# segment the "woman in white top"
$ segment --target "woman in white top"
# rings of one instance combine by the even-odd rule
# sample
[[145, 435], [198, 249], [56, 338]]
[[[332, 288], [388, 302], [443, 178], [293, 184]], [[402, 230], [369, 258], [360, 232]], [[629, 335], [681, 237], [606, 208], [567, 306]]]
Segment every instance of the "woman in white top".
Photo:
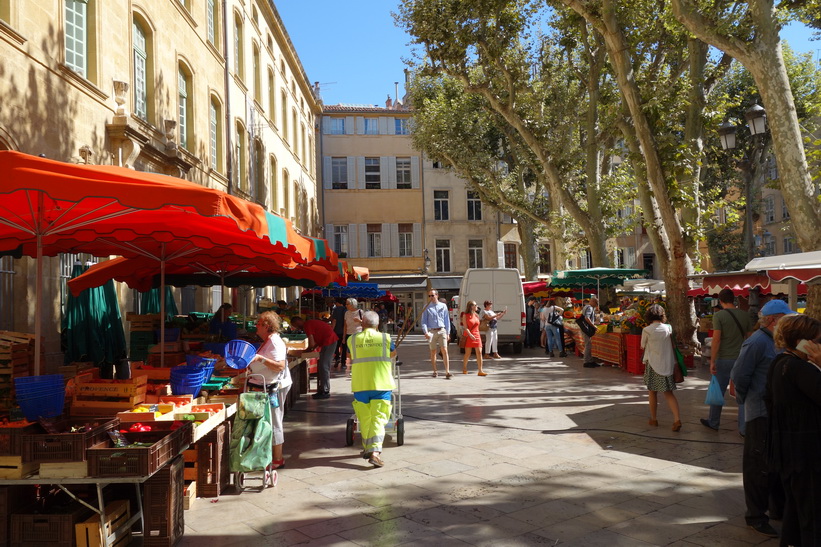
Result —
[[362, 321], [363, 311], [358, 308], [358, 301], [354, 298], [347, 298], [346, 305], [347, 310], [344, 315], [343, 342], [342, 357], [340, 361], [341, 368], [344, 370], [346, 367], [347, 341], [350, 336], [362, 331]]
[[673, 391], [677, 388], [673, 377], [674, 369], [677, 364], [673, 350], [672, 327], [665, 323], [666, 317], [664, 308], [657, 303], [648, 308], [646, 315], [647, 326], [642, 330], [641, 347], [644, 351], [643, 360], [645, 366], [644, 381], [649, 392], [650, 418], [649, 425], [658, 426], [657, 413], [658, 391], [663, 393], [674, 418], [672, 430], [678, 432], [681, 428], [681, 423], [678, 402]]
[[484, 301], [484, 308], [480, 314], [480, 319], [488, 321], [488, 331], [487, 352], [484, 358], [493, 359], [500, 359], [498, 352], [498, 321], [507, 313], [507, 306], [503, 312], [496, 313], [492, 308], [492, 301]]
[[[273, 439], [273, 458], [272, 465], [274, 469], [284, 466], [283, 449], [284, 437], [283, 420], [285, 400], [292, 384], [292, 380], [287, 361], [287, 348], [279, 333], [281, 325], [281, 318], [274, 311], [268, 311], [259, 315], [256, 325], [258, 335], [264, 341], [251, 361], [248, 368], [249, 374], [259, 374], [264, 377], [266, 386], [270, 386], [276, 383], [276, 388], [269, 392], [272, 400], [276, 398], [278, 405], [272, 405]], [[253, 385], [259, 378], [250, 377], [249, 384]]]

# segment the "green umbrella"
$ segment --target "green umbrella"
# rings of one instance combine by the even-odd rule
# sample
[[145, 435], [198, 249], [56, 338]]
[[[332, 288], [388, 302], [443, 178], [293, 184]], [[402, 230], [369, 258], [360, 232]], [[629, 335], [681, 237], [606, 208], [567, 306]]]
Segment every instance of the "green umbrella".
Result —
[[[155, 288], [140, 293], [140, 309], [142, 314], [157, 314], [161, 313], [160, 306], [160, 288]], [[178, 314], [178, 310], [174, 300], [172, 291], [170, 287], [165, 286], [165, 302], [166, 320]]]
[[587, 287], [596, 286], [597, 290], [602, 286], [614, 286], [623, 284], [626, 279], [631, 278], [641, 278], [649, 275], [649, 271], [642, 269], [612, 268], [590, 268], [586, 269], [555, 271], [549, 287], [562, 287], [566, 288]]
[[[99, 366], [105, 363], [113, 365], [126, 355], [126, 343], [118, 303], [112, 281], [102, 286], [85, 290], [77, 297], [69, 294], [66, 303], [66, 311], [62, 324], [62, 329], [65, 351], [65, 362], [90, 361]], [[86, 268], [78, 263], [73, 267], [72, 278], [82, 274]]]

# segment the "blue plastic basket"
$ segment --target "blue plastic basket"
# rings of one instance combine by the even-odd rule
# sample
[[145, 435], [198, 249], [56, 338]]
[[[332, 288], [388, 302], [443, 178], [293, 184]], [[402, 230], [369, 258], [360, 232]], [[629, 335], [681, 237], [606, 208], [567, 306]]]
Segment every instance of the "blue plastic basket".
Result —
[[253, 344], [243, 340], [236, 339], [227, 343], [225, 357], [226, 364], [230, 367], [236, 369], [245, 369], [256, 354], [256, 349]]
[[60, 391], [56, 390], [52, 393], [47, 393], [29, 396], [17, 395], [17, 401], [20, 406], [23, 413], [28, 421], [36, 421], [40, 418], [50, 418], [59, 416], [63, 413], [65, 400], [65, 390], [61, 388]]
[[204, 383], [208, 383], [213, 373], [217, 359], [204, 357], [197, 355], [186, 355], [186, 361], [188, 366], [196, 366], [205, 369], [207, 372]]
[[31, 376], [19, 377], [14, 379], [15, 385], [15, 390], [18, 392], [27, 392], [40, 390], [44, 388], [60, 387], [62, 389], [65, 383], [64, 376], [61, 374], [54, 374], [52, 375]]
[[177, 395], [182, 395], [189, 394], [195, 396], [199, 394], [206, 379], [207, 370], [203, 367], [185, 365], [171, 368], [170, 377], [170, 382], [172, 394]]

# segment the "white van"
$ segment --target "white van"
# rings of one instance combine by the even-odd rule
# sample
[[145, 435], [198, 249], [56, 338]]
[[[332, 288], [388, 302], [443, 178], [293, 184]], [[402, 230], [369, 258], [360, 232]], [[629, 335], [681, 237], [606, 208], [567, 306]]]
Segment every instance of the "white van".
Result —
[[459, 295], [460, 313], [464, 311], [467, 302], [474, 300], [478, 305], [477, 312], [483, 310], [483, 302], [488, 300], [493, 302], [492, 309], [498, 312], [507, 308], [507, 312], [498, 324], [498, 345], [511, 344], [515, 353], [522, 353], [525, 336], [525, 304], [523, 288], [520, 275], [518, 269], [496, 268], [467, 269], [462, 281]]

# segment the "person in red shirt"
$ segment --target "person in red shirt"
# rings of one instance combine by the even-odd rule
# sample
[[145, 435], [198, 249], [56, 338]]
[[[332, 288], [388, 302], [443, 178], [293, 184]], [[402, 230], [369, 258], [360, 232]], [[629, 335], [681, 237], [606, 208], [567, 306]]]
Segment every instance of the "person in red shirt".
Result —
[[303, 331], [308, 337], [308, 351], [320, 351], [317, 366], [318, 385], [317, 392], [313, 395], [313, 399], [326, 399], [330, 397], [330, 371], [334, 353], [339, 339], [331, 325], [323, 321], [313, 319], [307, 320], [295, 315], [290, 322], [291, 327]]

